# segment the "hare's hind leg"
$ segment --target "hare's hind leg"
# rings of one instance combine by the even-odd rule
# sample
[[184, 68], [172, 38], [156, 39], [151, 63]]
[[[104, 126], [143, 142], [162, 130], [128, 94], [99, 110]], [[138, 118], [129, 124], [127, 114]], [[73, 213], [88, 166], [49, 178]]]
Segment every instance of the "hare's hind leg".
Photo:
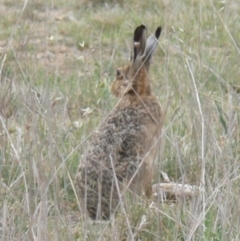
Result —
[[[118, 205], [119, 201], [119, 197], [120, 193], [118, 193], [118, 190], [117, 185], [121, 185], [120, 184], [117, 179], [116, 181], [110, 171], [109, 170], [104, 173], [104, 174], [102, 182], [101, 204], [101, 215], [103, 219], [109, 219], [111, 215], [111, 214], [115, 213], [117, 205]], [[117, 184], [116, 182], [117, 180]]]
[[89, 217], [92, 219], [96, 219], [96, 215], [97, 211], [95, 203], [97, 203], [94, 196], [89, 193], [92, 191], [87, 190], [87, 187], [85, 186], [80, 186], [78, 185], [77, 195], [79, 200], [82, 216]]

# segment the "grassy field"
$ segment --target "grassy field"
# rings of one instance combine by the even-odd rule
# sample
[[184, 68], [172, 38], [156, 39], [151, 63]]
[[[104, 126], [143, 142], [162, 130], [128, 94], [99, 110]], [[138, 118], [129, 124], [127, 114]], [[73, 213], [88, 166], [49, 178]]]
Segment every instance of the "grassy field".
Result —
[[[90, 0], [40, 0], [28, 1], [2, 0], [0, 5], [0, 232], [1, 240], [118, 240], [167, 240], [171, 241], [184, 240], [240, 241], [240, 57], [240, 5], [239, 1], [201, 0], [181, 0], [177, 1], [163, 0], [104, 1]], [[156, 161], [156, 171], [154, 183], [161, 181], [160, 170], [166, 172], [172, 181], [199, 185], [204, 189], [203, 194], [190, 201], [180, 200], [175, 203], [166, 203], [149, 201], [138, 199], [134, 202], [126, 200], [126, 214], [121, 213], [107, 222], [91, 223], [83, 217], [75, 195], [73, 183], [77, 167], [86, 148], [88, 138], [102, 120], [118, 101], [109, 93], [109, 86], [114, 77], [116, 67], [126, 63], [129, 60], [133, 30], [140, 24], [148, 25], [149, 33], [161, 25], [163, 30], [151, 69], [151, 78], [154, 92], [166, 113], [163, 131], [161, 150]]]

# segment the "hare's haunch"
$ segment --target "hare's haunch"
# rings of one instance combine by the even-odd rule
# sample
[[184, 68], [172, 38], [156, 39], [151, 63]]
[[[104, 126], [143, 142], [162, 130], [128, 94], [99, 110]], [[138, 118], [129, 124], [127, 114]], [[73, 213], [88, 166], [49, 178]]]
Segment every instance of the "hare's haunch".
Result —
[[123, 188], [128, 186], [133, 193], [140, 194], [142, 193], [149, 197], [152, 193], [152, 189], [153, 163], [159, 147], [159, 138], [161, 134], [162, 124], [162, 115], [161, 108], [156, 98], [152, 93], [148, 73], [152, 56], [156, 48], [161, 31], [161, 27], [157, 28], [154, 34], [146, 38], [147, 29], [143, 24], [135, 29], [133, 39], [133, 57], [132, 62], [116, 71], [116, 77], [111, 86], [111, 92], [120, 99], [118, 104], [94, 134], [89, 144], [87, 152], [79, 166], [76, 178], [76, 187], [79, 198], [83, 208], [89, 215], [92, 219], [108, 219], [118, 205], [120, 192]]

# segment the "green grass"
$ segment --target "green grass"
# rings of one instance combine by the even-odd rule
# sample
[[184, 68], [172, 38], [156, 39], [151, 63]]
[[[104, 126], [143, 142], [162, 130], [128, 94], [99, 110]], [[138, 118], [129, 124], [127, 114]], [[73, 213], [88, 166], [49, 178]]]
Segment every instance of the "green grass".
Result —
[[[240, 134], [239, 80], [240, 34], [240, 5], [235, 1], [192, 0], [178, 1], [93, 1], [74, 0], [40, 1], [28, 2], [22, 14], [23, 3], [10, 0], [4, 0], [0, 5], [0, 21], [2, 25], [0, 32], [0, 167], [0, 212], [1, 236], [3, 240], [195, 240], [240, 240], [239, 222], [240, 208], [239, 200]], [[132, 33], [135, 27], [141, 23], [146, 24], [152, 32], [159, 25], [164, 26], [158, 49], [154, 57], [151, 70], [151, 78], [154, 92], [166, 111], [161, 150], [156, 162], [155, 182], [160, 181], [160, 170], [166, 172], [172, 180], [200, 185], [202, 180], [201, 173], [205, 170], [205, 196], [192, 200], [165, 204], [138, 199], [134, 202], [126, 200], [126, 216], [119, 207], [118, 215], [108, 222], [90, 223], [83, 217], [74, 193], [73, 183], [78, 164], [84, 154], [89, 136], [114, 106], [117, 101], [109, 92], [109, 86], [114, 77], [116, 67], [127, 62], [130, 56]]]

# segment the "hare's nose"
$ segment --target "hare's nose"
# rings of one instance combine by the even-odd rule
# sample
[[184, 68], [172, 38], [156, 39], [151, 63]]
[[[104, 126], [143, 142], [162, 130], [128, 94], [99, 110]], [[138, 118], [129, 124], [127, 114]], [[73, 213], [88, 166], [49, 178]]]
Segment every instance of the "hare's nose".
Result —
[[121, 74], [121, 72], [118, 68], [116, 71], [116, 75], [118, 78]]

